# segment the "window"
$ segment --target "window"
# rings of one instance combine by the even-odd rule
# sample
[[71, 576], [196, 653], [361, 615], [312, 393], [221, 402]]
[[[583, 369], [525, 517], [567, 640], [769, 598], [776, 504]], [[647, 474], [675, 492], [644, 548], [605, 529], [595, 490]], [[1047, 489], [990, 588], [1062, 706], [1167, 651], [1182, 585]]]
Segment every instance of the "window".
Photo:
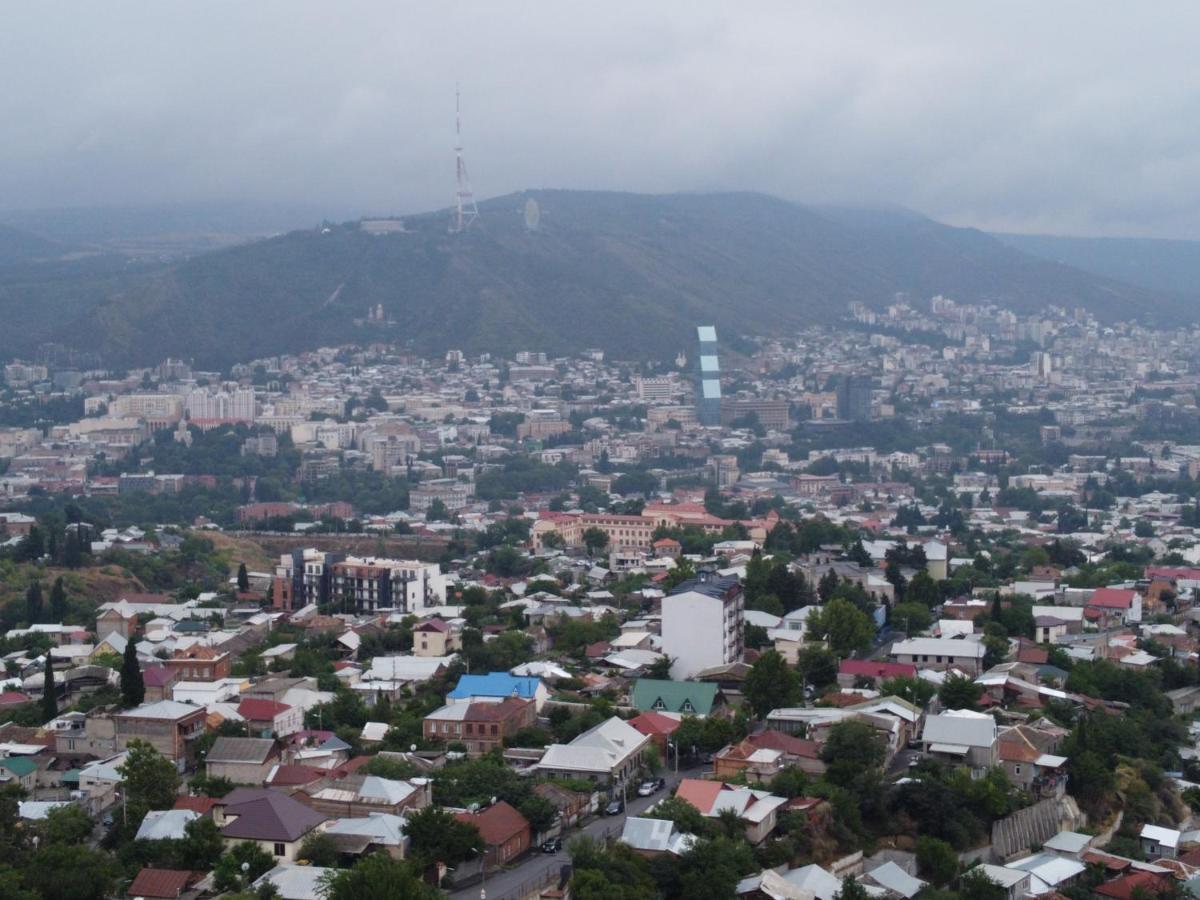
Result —
[[282, 857], [286, 855], [286, 849], [285, 844], [281, 843], [274, 843], [274, 855], [277, 857]]
[[1014, 766], [1014, 775], [1021, 775], [1022, 769], [1021, 765], [1018, 764]]

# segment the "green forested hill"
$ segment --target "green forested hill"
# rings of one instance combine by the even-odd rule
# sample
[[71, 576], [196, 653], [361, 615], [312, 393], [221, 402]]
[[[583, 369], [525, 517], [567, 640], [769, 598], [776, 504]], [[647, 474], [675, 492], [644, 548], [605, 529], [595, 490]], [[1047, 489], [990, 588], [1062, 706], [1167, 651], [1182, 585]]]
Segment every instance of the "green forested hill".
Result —
[[[409, 217], [406, 234], [370, 235], [353, 223], [287, 234], [148, 270], [0, 280], [0, 318], [16, 325], [0, 330], [0, 355], [18, 355], [47, 340], [98, 350], [113, 363], [148, 363], [169, 356], [191, 357], [203, 366], [220, 366], [254, 357], [382, 335], [422, 352], [539, 349], [555, 352], [597, 346], [625, 358], [668, 355], [690, 346], [696, 323], [716, 323], [726, 334], [767, 332], [841, 316], [853, 299], [880, 307], [902, 290], [921, 300], [939, 292], [964, 302], [991, 301], [1023, 311], [1051, 304], [1088, 306], [1105, 317], [1126, 317], [1132, 311], [1191, 315], [1190, 306], [1176, 297], [1130, 286], [1025, 254], [978, 231], [952, 228], [907, 212], [814, 209], [755, 194], [645, 195], [546, 190], [497, 198], [482, 205], [480, 220], [466, 235], [448, 235], [444, 212]], [[397, 325], [378, 331], [353, 323], [378, 303]], [[537, 198], [543, 215], [537, 232], [526, 230], [521, 212], [527, 198]]]

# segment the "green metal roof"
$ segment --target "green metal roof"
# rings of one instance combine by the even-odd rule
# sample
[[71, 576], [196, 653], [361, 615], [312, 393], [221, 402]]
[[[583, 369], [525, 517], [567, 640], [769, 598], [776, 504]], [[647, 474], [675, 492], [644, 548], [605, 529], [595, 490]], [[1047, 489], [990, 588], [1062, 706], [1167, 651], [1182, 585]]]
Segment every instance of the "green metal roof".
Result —
[[36, 770], [37, 766], [33, 761], [25, 757], [9, 757], [0, 760], [0, 767], [10, 772], [18, 778], [26, 776]]
[[632, 695], [632, 705], [640, 711], [668, 712], [703, 716], [710, 715], [719, 687], [714, 683], [687, 681], [677, 681], [640, 678], [635, 683]]

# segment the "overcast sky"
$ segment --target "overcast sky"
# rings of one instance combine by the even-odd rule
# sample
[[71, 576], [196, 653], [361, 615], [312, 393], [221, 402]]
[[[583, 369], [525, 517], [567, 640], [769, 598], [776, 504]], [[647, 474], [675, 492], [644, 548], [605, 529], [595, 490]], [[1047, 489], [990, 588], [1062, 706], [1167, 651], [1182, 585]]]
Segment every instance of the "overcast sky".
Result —
[[1200, 7], [1193, 3], [1013, 2], [627, 2], [435, 2], [109, 0], [105, 2], [9, 3], [0, 30], [0, 208], [243, 200], [256, 203], [319, 204], [339, 213], [410, 212], [445, 206], [453, 196], [453, 84], [462, 82], [466, 157], [479, 199], [531, 186], [653, 191], [751, 189], [802, 201], [905, 205], [946, 221], [998, 229], [1069, 234], [1136, 234], [1200, 238], [1200, 80], [1195, 76]]

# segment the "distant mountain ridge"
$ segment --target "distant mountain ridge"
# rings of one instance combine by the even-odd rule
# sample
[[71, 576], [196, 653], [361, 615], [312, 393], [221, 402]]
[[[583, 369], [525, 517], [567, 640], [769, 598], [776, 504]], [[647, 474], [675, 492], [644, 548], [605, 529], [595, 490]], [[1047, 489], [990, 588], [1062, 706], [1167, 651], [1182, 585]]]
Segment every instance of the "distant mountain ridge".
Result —
[[1152, 290], [1189, 295], [1200, 295], [1200, 241], [1140, 238], [1091, 238], [995, 233], [993, 237], [1023, 252]]
[[[1087, 307], [1103, 318], [1127, 318], [1133, 313], [1173, 317], [1196, 314], [1190, 299], [1140, 288], [1032, 256], [979, 231], [946, 226], [911, 212], [812, 208], [757, 194], [649, 195], [536, 189], [486, 201], [477, 224], [465, 234], [449, 235], [445, 211], [406, 217], [404, 234], [373, 235], [353, 223], [293, 232], [158, 267], [0, 281], [0, 314], [17, 326], [0, 331], [0, 356], [27, 353], [44, 340], [93, 349], [115, 364], [150, 363], [171, 355], [187, 357], [206, 367], [349, 341], [387, 339], [427, 354], [458, 347], [469, 352], [537, 349], [557, 353], [599, 346], [620, 358], [664, 357], [690, 348], [696, 323], [715, 323], [724, 335], [777, 333], [813, 322], [835, 322], [855, 299], [879, 308], [903, 291], [920, 301], [940, 292], [963, 302], [993, 302], [1025, 313], [1052, 304]], [[541, 205], [540, 227], [529, 232], [521, 212], [530, 197]], [[379, 304], [394, 326], [369, 326], [361, 321]], [[33, 310], [20, 321], [11, 316], [17, 309]]]

